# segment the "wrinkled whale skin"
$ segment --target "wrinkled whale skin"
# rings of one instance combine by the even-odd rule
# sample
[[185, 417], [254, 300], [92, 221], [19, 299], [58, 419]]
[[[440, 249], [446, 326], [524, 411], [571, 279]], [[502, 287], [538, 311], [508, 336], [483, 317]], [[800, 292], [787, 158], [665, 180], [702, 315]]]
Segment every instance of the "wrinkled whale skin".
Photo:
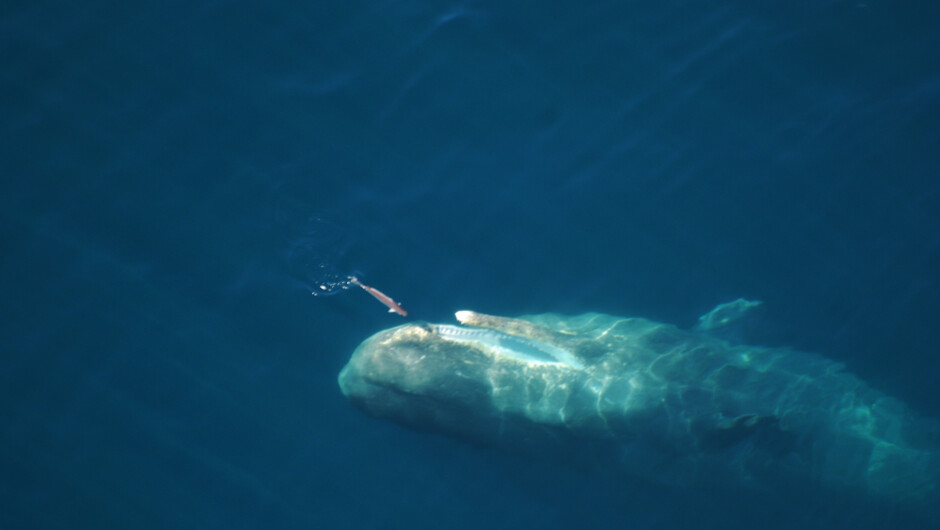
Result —
[[355, 405], [370, 414], [425, 431], [572, 460], [594, 459], [600, 466], [615, 467], [626, 474], [674, 485], [802, 483], [914, 506], [932, 506], [938, 499], [939, 464], [936, 422], [919, 417], [899, 401], [877, 391], [844, 370], [840, 364], [816, 355], [785, 349], [732, 344], [709, 335], [643, 319], [592, 313], [573, 317], [553, 314], [508, 318], [463, 311], [457, 316], [468, 330], [489, 329], [547, 345], [544, 350], [570, 352], [577, 364], [519, 357], [473, 340], [455, 341], [436, 331], [436, 324], [406, 324], [377, 333], [360, 344], [338, 377], [341, 390]]

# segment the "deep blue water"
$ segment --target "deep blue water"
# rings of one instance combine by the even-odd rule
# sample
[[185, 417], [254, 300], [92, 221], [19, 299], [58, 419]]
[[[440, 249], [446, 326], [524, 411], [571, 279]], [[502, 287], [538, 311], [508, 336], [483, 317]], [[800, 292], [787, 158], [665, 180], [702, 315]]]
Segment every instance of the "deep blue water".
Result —
[[713, 306], [742, 296], [765, 301], [763, 341], [824, 354], [926, 416], [940, 417], [940, 32], [939, 4], [874, 1], [442, 2], [352, 0], [341, 2], [32, 2], [0, 7], [0, 279], [0, 528], [603, 528], [856, 527], [853, 511], [716, 500], [710, 492], [678, 492], [639, 483], [621, 483], [410, 431], [366, 417], [345, 402], [334, 379], [355, 346], [374, 331], [403, 322], [360, 291], [311, 298], [313, 287], [354, 271], [398, 300], [418, 319], [449, 321], [457, 308], [500, 314], [601, 311], [687, 325]]

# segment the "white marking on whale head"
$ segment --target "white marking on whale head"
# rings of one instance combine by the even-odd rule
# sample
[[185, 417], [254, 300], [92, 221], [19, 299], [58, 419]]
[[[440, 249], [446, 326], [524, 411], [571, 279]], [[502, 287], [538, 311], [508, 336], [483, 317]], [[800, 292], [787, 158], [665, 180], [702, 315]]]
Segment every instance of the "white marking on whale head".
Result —
[[433, 328], [441, 338], [453, 342], [475, 345], [482, 350], [494, 356], [504, 356], [531, 364], [550, 364], [568, 367], [580, 370], [584, 368], [583, 363], [575, 356], [571, 352], [545, 342], [512, 335], [494, 329], [444, 325], [438, 325]]

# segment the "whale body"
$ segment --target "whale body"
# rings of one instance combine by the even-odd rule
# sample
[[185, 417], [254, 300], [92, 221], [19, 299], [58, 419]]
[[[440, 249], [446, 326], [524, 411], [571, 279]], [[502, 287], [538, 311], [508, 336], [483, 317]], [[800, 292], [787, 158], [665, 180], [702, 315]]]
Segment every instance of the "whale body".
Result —
[[798, 485], [859, 495], [929, 513], [940, 500], [940, 457], [937, 422], [919, 416], [902, 403], [869, 386], [838, 363], [813, 354], [786, 349], [735, 344], [698, 330], [686, 331], [666, 323], [594, 313], [570, 317], [553, 313], [510, 318], [463, 311], [457, 313], [459, 325], [411, 323], [379, 332], [361, 343], [339, 375], [340, 388], [352, 403], [369, 414], [424, 431], [440, 432], [461, 439], [565, 459], [594, 461], [598, 466], [667, 485], [712, 485], [771, 488], [781, 484]]

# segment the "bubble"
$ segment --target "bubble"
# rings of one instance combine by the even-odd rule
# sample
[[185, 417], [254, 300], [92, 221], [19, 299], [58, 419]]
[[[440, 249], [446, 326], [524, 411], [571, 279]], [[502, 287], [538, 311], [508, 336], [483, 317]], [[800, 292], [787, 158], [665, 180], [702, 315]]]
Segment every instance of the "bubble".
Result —
[[286, 259], [290, 275], [316, 296], [329, 296], [349, 288], [349, 274], [339, 266], [344, 261], [352, 245], [352, 239], [344, 227], [318, 216], [313, 216], [304, 224], [299, 235], [292, 240], [288, 249]]

